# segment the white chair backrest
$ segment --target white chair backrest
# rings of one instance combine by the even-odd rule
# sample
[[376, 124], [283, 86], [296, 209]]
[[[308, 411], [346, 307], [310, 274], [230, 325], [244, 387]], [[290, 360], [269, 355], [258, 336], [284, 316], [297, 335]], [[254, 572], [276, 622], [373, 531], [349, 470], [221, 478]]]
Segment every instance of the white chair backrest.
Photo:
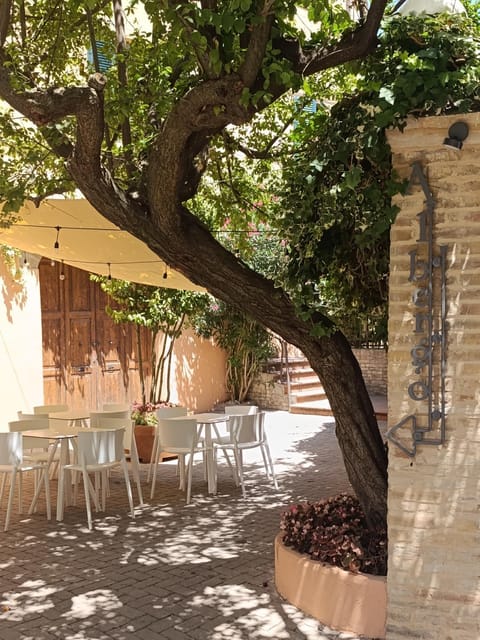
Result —
[[132, 445], [133, 430], [134, 424], [130, 417], [129, 419], [115, 417], [102, 417], [94, 428], [97, 429], [104, 429], [111, 430], [120, 428], [124, 429], [124, 441], [123, 439], [124, 449], [130, 450]]
[[113, 429], [111, 430], [86, 430], [78, 433], [77, 443], [79, 460], [81, 464], [90, 465], [113, 463], [122, 459], [124, 455], [123, 439], [124, 437], [124, 429]]
[[[20, 432], [32, 430], [49, 429], [49, 417], [40, 415], [32, 418], [15, 420], [8, 423], [9, 431], [12, 432]], [[49, 440], [46, 438], [38, 438], [25, 436], [23, 439], [23, 449], [47, 448], [49, 444]]]
[[232, 405], [225, 405], [224, 409], [224, 413], [231, 415], [250, 415], [258, 412], [258, 406], [254, 405], [247, 405], [236, 404]]
[[190, 419], [186, 418], [182, 420], [159, 419], [158, 424], [158, 435], [160, 443], [160, 447], [165, 450], [182, 449], [189, 450], [196, 445], [198, 439], [196, 419]]
[[187, 415], [188, 411], [186, 407], [176, 406], [178, 407], [160, 407], [156, 409], [157, 420], [163, 419], [180, 416]]
[[131, 413], [131, 408], [129, 404], [123, 403], [106, 403], [102, 405], [102, 411], [127, 411]]
[[102, 422], [106, 419], [120, 419], [126, 422], [131, 422], [131, 409], [116, 411], [106, 411], [90, 412], [90, 428], [102, 428]]
[[0, 466], [6, 465], [7, 466], [17, 466], [22, 463], [23, 455], [23, 449], [22, 442], [23, 438], [22, 434], [19, 430], [18, 432], [0, 432]]
[[33, 412], [35, 415], [42, 414], [47, 414], [61, 412], [65, 412], [69, 410], [68, 405], [62, 404], [51, 404], [47, 405], [38, 405], [33, 407]]
[[230, 418], [230, 431], [232, 435], [232, 440], [240, 444], [256, 442], [258, 440], [257, 433], [257, 414], [245, 414], [243, 415], [232, 415]]
[[8, 424], [10, 432], [14, 432], [31, 430], [44, 429], [49, 429], [49, 420], [48, 416], [34, 416], [31, 418], [22, 418], [14, 421], [10, 421]]

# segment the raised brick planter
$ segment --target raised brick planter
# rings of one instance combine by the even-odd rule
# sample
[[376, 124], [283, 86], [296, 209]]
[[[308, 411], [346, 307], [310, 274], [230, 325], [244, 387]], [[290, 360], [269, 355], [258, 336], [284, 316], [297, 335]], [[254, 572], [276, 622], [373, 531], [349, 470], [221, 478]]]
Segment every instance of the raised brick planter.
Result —
[[310, 559], [307, 555], [301, 554], [282, 544], [282, 534], [275, 537], [275, 582], [278, 593], [292, 604], [321, 622], [336, 630], [354, 633], [377, 639], [385, 638], [387, 590], [385, 577], [354, 573]]

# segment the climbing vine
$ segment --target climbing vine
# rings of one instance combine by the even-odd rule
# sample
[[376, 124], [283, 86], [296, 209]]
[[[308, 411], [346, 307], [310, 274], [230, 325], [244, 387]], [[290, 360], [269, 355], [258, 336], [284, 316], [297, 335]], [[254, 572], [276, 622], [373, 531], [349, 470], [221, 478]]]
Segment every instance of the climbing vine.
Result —
[[[326, 312], [345, 330], [360, 319], [379, 312], [379, 327], [386, 327], [385, 321], [388, 280], [389, 230], [397, 211], [391, 198], [405, 187], [392, 170], [390, 150], [385, 131], [393, 127], [403, 128], [408, 118], [474, 111], [480, 110], [480, 32], [478, 20], [468, 16], [443, 14], [432, 16], [424, 15], [389, 18], [384, 25], [376, 51], [365, 60], [347, 66], [338, 81], [351, 88], [341, 98], [329, 103], [320, 101], [315, 113], [301, 113], [290, 137], [291, 158], [283, 164], [285, 186], [277, 210], [277, 223], [286, 241], [288, 260], [283, 282], [297, 302], [303, 313], [314, 318], [315, 310]], [[326, 329], [319, 326], [318, 334]]]

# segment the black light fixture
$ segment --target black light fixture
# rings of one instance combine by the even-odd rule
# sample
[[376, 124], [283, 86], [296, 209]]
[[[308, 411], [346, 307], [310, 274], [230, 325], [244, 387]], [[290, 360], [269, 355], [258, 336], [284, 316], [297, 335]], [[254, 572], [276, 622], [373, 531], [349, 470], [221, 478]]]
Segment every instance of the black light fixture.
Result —
[[458, 150], [462, 149], [463, 145], [463, 141], [468, 137], [469, 131], [469, 126], [464, 122], [458, 121], [451, 125], [448, 131], [448, 137], [444, 139], [443, 144], [448, 147]]
[[165, 267], [163, 275], [163, 279], [167, 279], [168, 277], [167, 265], [165, 262]]
[[61, 228], [62, 227], [58, 226], [56, 228], [57, 233], [56, 235], [56, 239], [54, 245], [54, 250], [57, 251], [59, 250], [59, 235]]
[[107, 263], [108, 267], [108, 280], [110, 281], [112, 280], [111, 269], [111, 263]]

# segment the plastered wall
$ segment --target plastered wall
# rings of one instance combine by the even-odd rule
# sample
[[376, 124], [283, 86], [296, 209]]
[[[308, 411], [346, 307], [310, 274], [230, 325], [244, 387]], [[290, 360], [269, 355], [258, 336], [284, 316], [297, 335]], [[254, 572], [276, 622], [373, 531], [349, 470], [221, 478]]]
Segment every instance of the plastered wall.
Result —
[[[444, 371], [441, 375], [440, 340], [436, 343], [433, 364], [435, 374], [430, 382], [427, 376], [428, 367], [415, 367], [413, 360], [422, 351], [411, 352], [425, 336], [425, 322], [417, 324], [416, 315], [425, 311], [415, 290], [422, 287], [420, 256], [421, 215], [426, 205], [425, 195], [417, 181], [406, 196], [397, 198], [400, 211], [391, 232], [391, 257], [388, 374], [389, 429], [393, 428], [413, 414], [421, 426], [428, 422], [428, 398], [423, 398], [426, 385], [437, 398], [443, 378], [445, 406], [445, 443], [435, 445], [418, 444], [415, 455], [409, 455], [393, 442], [389, 441], [389, 547], [387, 639], [418, 638], [436, 640], [479, 640], [480, 629], [480, 113], [466, 116], [433, 117], [410, 121], [403, 133], [397, 131], [390, 134], [394, 166], [403, 177], [409, 177], [414, 162], [418, 162], [427, 180], [434, 204], [433, 241], [433, 260], [445, 246], [445, 284]], [[470, 131], [461, 151], [449, 150], [443, 143], [451, 124], [459, 120], [467, 122]], [[407, 449], [412, 447], [411, 419], [390, 434]], [[439, 317], [438, 296], [441, 292], [439, 269], [435, 267], [433, 279]], [[437, 429], [426, 438], [436, 438], [440, 433]], [[441, 421], [431, 423], [437, 428]]]
[[42, 357], [42, 344], [40, 302], [40, 292], [38, 280], [38, 259], [27, 253], [27, 265], [20, 259], [17, 278], [12, 277], [12, 272], [0, 257], [0, 290], [1, 294], [0, 311], [0, 431], [8, 431], [8, 421], [17, 419], [17, 410], [32, 407], [36, 404], [41, 404], [43, 400]]

